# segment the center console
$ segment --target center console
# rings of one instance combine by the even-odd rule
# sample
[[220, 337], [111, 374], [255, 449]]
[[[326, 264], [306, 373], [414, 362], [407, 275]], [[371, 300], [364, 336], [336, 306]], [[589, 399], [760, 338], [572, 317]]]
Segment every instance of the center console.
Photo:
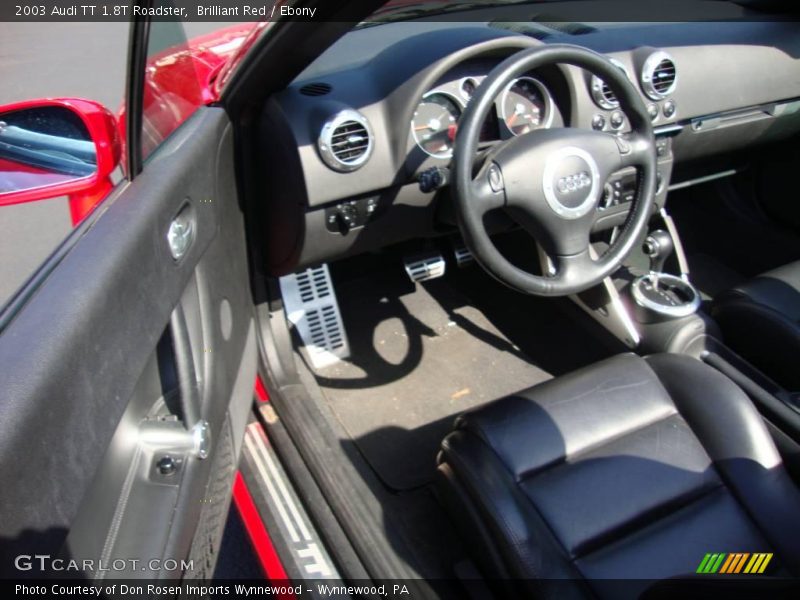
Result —
[[[705, 310], [704, 298], [691, 281], [689, 269], [678, 232], [662, 203], [649, 222], [649, 230], [625, 262], [624, 266], [597, 286], [571, 298], [585, 311], [633, 351], [641, 355], [666, 352], [683, 354], [695, 357], [722, 373], [740, 387], [780, 433], [775, 439], [783, 454], [796, 457], [787, 463], [800, 482], [800, 460], [796, 451], [800, 442], [800, 394], [795, 390], [788, 390], [728, 347], [716, 322]], [[630, 183], [622, 172], [619, 178], [611, 181], [612, 188], [620, 191], [607, 207], [613, 211], [626, 204]], [[593, 248], [595, 255], [601, 255], [614, 240], [613, 229], [611, 235], [598, 231]]]
[[[626, 218], [632, 201], [637, 193], [638, 185], [637, 170], [633, 167], [628, 167], [612, 174], [604, 184], [603, 193], [599, 207], [599, 214], [594, 227], [594, 231], [600, 231], [622, 225]], [[662, 209], [666, 202], [669, 182], [672, 174], [674, 159], [672, 148], [673, 136], [680, 128], [656, 128], [657, 185], [654, 205], [658, 211]]]
[[[718, 326], [701, 308], [702, 302], [701, 294], [690, 281], [679, 239], [666, 229], [651, 230], [642, 244], [641, 252], [649, 261], [647, 270], [640, 274], [632, 264], [627, 270], [627, 277], [620, 278], [625, 282], [619, 287], [624, 306], [631, 316], [640, 338], [637, 350], [644, 353], [659, 352], [684, 352], [697, 337], [718, 333]], [[664, 223], [672, 224], [667, 214], [662, 211], [661, 217]], [[671, 273], [667, 265], [672, 265]]]
[[[662, 208], [651, 220], [651, 228], [639, 247], [626, 262], [625, 266], [597, 287], [572, 297], [576, 303], [631, 349], [643, 354], [658, 352], [684, 352], [700, 336], [718, 336], [718, 326], [702, 309], [702, 296], [691, 282], [686, 261], [676, 229], [666, 210]], [[595, 252], [601, 255], [607, 243], [597, 242]]]

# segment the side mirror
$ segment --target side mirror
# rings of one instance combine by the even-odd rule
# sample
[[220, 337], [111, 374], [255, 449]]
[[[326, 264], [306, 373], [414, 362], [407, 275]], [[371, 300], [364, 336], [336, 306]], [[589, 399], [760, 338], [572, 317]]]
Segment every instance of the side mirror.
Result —
[[120, 136], [114, 115], [97, 102], [79, 99], [42, 99], [0, 107], [0, 206], [60, 197], [69, 196], [73, 222], [79, 222], [111, 189], [110, 175], [119, 163], [121, 154]]

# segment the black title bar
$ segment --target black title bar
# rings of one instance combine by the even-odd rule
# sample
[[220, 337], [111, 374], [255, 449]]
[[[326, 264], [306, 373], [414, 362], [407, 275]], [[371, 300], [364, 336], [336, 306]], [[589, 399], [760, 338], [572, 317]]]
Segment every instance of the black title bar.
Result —
[[[497, 3], [459, 0], [420, 0], [422, 11], [409, 0], [387, 1], [369, 20], [381, 21], [394, 13], [403, 18], [420, 18], [431, 21], [461, 21], [484, 22], [489, 20], [586, 22], [605, 21], [636, 22], [762, 20], [797, 20], [798, 8], [778, 0], [739, 0], [735, 2], [711, 2], [699, 0], [597, 0], [590, 2], [501, 1]], [[124, 0], [4, 0], [0, 5], [0, 22], [122, 22], [145, 18], [160, 21], [227, 21], [231, 22], [288, 20], [311, 22], [360, 22], [380, 3], [373, 0], [328, 1], [300, 0], [155, 0], [151, 2], [132, 2]]]

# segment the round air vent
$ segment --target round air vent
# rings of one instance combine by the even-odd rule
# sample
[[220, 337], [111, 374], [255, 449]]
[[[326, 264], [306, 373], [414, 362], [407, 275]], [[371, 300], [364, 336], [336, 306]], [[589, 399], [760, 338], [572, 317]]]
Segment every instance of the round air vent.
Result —
[[[619, 104], [615, 94], [603, 80], [592, 74], [590, 85], [592, 97], [599, 107], [609, 110], [617, 108]], [[615, 59], [610, 59], [610, 62], [619, 68], [625, 73], [626, 77], [630, 78], [626, 68], [622, 63]]]
[[671, 57], [667, 53], [660, 51], [652, 54], [645, 60], [641, 74], [641, 81], [642, 87], [647, 96], [654, 100], [660, 100], [671, 94], [675, 90], [677, 76], [675, 64]]
[[320, 96], [328, 94], [332, 90], [332, 86], [329, 84], [321, 82], [317, 82], [304, 85], [299, 90], [301, 94], [308, 96]]
[[346, 109], [331, 117], [323, 126], [317, 143], [320, 154], [324, 162], [333, 169], [344, 172], [354, 171], [364, 165], [369, 158], [373, 148], [373, 136], [367, 119], [360, 113], [351, 109]]

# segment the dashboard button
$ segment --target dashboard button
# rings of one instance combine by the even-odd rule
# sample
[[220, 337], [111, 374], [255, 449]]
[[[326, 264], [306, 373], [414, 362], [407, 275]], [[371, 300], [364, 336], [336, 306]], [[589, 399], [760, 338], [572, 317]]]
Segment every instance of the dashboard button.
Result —
[[659, 108], [657, 104], [653, 103], [649, 103], [647, 106], [647, 111], [652, 121], [654, 121], [658, 118], [659, 114]]
[[594, 130], [601, 131], [604, 129], [606, 121], [604, 116], [601, 114], [595, 114], [592, 119], [592, 127]]
[[488, 171], [488, 179], [491, 189], [496, 193], [502, 191], [504, 188], [504, 184], [502, 174], [499, 168], [496, 164], [492, 164]]
[[339, 209], [339, 219], [341, 224], [348, 229], [355, 227], [358, 223], [358, 213], [356, 207], [350, 204], [344, 204]]
[[666, 118], [670, 118], [674, 116], [677, 108], [675, 103], [673, 100], [669, 100], [663, 104], [663, 113]]
[[624, 125], [625, 119], [623, 114], [619, 111], [615, 111], [611, 116], [610, 120], [610, 124], [613, 129], [620, 129]]

